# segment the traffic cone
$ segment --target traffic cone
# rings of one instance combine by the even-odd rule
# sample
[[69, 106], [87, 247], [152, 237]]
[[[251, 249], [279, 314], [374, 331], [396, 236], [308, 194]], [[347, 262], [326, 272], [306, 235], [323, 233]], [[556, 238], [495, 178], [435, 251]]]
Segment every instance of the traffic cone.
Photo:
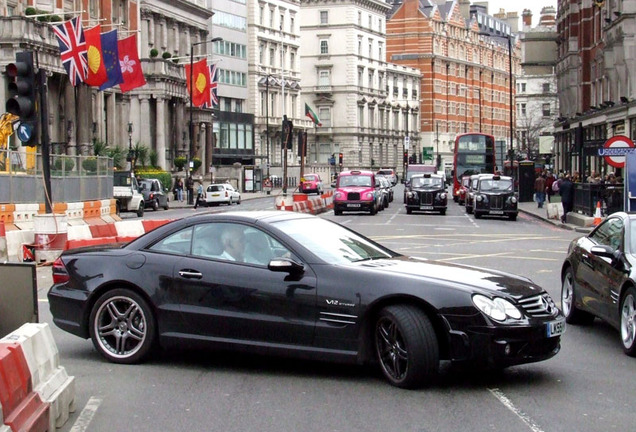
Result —
[[597, 201], [597, 206], [595, 211], [593, 224], [596, 226], [600, 224], [602, 219], [601, 210], [601, 202], [599, 201]]

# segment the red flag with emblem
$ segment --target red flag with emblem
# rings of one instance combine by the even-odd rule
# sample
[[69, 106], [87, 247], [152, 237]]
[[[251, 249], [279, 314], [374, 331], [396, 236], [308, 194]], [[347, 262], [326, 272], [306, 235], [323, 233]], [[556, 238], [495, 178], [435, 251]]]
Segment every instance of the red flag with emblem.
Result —
[[86, 78], [85, 83], [91, 86], [100, 86], [107, 81], [108, 78], [102, 53], [101, 40], [101, 27], [99, 24], [84, 31], [86, 43], [88, 64], [88, 74]]
[[[208, 68], [206, 59], [202, 59], [192, 65], [192, 70], [189, 64], [185, 64], [186, 81], [188, 90], [194, 106], [200, 107], [205, 104], [209, 106], [211, 105], [210, 96], [210, 73]], [[193, 84], [191, 86], [191, 79]]]

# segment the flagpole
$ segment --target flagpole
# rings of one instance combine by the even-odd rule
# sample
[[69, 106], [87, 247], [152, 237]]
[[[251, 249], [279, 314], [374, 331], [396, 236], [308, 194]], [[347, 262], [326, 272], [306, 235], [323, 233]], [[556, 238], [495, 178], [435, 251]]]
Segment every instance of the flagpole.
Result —
[[[193, 96], [194, 92], [193, 73], [194, 51], [195, 46], [211, 42], [211, 43], [224, 40], [220, 36], [212, 39], [193, 43], [190, 47], [190, 75], [189, 79], [190, 87], [190, 111], [189, 115], [190, 119], [189, 128], [189, 146], [186, 158], [186, 180], [190, 173], [190, 160], [192, 156], [194, 132], [193, 117]], [[188, 204], [191, 204], [190, 200], [194, 197], [188, 196]], [[211, 133], [214, 133], [213, 128]], [[214, 145], [214, 138], [213, 143]]]

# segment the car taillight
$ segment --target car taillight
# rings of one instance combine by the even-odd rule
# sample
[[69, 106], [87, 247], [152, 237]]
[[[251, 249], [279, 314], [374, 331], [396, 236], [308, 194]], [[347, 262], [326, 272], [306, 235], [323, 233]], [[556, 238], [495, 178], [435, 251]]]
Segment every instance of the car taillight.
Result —
[[66, 268], [61, 258], [57, 258], [54, 262], [52, 268], [52, 272], [53, 280], [54, 284], [69, 282], [70, 278]]

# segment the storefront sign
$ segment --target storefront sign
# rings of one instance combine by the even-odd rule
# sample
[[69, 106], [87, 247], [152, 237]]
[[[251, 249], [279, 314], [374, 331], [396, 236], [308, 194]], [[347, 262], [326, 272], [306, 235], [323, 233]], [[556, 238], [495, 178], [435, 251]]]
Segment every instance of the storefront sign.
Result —
[[608, 164], [616, 168], [623, 168], [625, 165], [625, 155], [634, 151], [634, 142], [629, 138], [622, 135], [618, 135], [607, 140], [602, 148], [598, 149], [598, 156], [602, 156]]

